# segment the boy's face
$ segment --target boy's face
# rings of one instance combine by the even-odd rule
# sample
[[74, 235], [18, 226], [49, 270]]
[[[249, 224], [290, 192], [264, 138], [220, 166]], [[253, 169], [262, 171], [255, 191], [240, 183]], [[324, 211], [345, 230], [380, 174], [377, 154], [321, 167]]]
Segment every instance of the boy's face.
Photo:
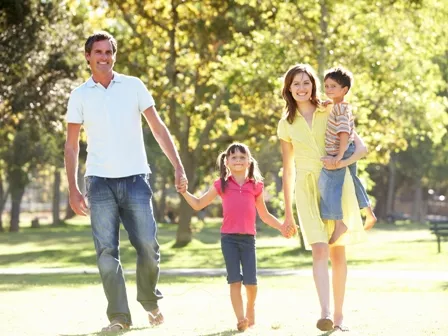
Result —
[[348, 87], [343, 87], [338, 83], [334, 80], [330, 78], [327, 78], [324, 82], [325, 89], [325, 93], [327, 97], [334, 101], [335, 100], [342, 100], [347, 93], [348, 91]]

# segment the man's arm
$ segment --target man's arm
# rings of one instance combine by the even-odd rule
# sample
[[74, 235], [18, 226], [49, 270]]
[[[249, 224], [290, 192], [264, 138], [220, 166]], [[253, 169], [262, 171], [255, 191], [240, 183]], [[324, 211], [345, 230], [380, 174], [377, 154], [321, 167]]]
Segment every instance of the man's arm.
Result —
[[70, 205], [74, 212], [79, 215], [86, 216], [88, 212], [88, 209], [84, 198], [78, 187], [77, 181], [79, 146], [79, 139], [81, 124], [71, 123], [67, 123], [67, 129], [66, 140], [64, 152], [65, 164], [66, 171], [69, 187], [69, 199]]
[[[178, 152], [176, 148], [172, 137], [165, 124], [161, 119], [154, 106], [150, 106], [152, 107], [147, 108], [143, 113], [148, 124], [155, 138], [159, 144], [165, 154], [175, 169], [175, 184], [176, 186], [180, 185], [182, 177], [186, 180], [185, 172]], [[179, 190], [181, 192], [185, 190]]]

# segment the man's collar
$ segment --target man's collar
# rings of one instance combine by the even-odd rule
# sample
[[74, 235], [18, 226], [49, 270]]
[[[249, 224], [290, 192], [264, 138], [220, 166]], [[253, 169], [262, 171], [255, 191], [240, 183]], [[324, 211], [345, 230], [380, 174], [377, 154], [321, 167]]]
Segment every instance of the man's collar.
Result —
[[[113, 77], [111, 81], [111, 82], [115, 82], [118, 83], [122, 82], [122, 75], [114, 71], [113, 73]], [[93, 76], [91, 76], [87, 81], [86, 85], [91, 88], [92, 87], [94, 87], [98, 84], [93, 80]]]

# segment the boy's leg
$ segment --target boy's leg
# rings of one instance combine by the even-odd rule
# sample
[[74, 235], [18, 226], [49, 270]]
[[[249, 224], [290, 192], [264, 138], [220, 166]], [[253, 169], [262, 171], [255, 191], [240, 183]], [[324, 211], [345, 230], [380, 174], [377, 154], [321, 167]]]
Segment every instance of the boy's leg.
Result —
[[343, 221], [342, 204], [342, 191], [346, 170], [345, 168], [334, 170], [328, 170], [323, 168], [320, 175], [318, 184], [321, 197], [320, 209], [321, 211], [321, 218], [324, 219], [335, 220], [335, 227], [328, 244], [333, 244], [347, 231], [347, 227]]
[[117, 183], [118, 179], [108, 179], [92, 176], [86, 178], [86, 182], [87, 196], [91, 214], [91, 223], [92, 231], [97, 257], [97, 262], [104, 289], [108, 303], [107, 312], [108, 317], [111, 322], [116, 322], [128, 326], [132, 324], [130, 312], [128, 305], [125, 281], [119, 255], [119, 214], [118, 205], [116, 201]]
[[257, 274], [256, 257], [255, 236], [247, 235], [249, 236], [243, 236], [240, 247], [241, 251], [242, 259], [241, 259], [243, 275], [243, 284], [245, 285], [247, 297], [246, 313], [246, 317], [248, 321], [249, 327], [255, 325], [255, 304], [257, 293]]
[[319, 177], [318, 183], [318, 187], [320, 195], [320, 214], [322, 219], [331, 220], [343, 220], [342, 205], [342, 189], [344, 181], [345, 175], [345, 168], [338, 169], [334, 170], [328, 170], [323, 168]]
[[371, 207], [369, 199], [366, 191], [360, 180], [357, 175], [357, 167], [356, 162], [348, 166], [350, 172], [353, 179], [355, 190], [356, 195], [360, 209], [365, 209], [366, 213], [366, 220], [364, 225], [364, 229], [367, 230], [371, 229], [374, 225], [376, 223], [377, 219]]
[[129, 240], [136, 250], [137, 254], [136, 280], [137, 282], [137, 299], [148, 313], [149, 322], [154, 325], [160, 324], [164, 322], [164, 318], [159, 309], [158, 302], [163, 297], [161, 292], [157, 288], [159, 278], [160, 266], [160, 256], [159, 245], [156, 238], [157, 229], [152, 206], [152, 191], [145, 175], [136, 175], [123, 179], [123, 186], [120, 205], [120, 213], [124, 226], [128, 232]]

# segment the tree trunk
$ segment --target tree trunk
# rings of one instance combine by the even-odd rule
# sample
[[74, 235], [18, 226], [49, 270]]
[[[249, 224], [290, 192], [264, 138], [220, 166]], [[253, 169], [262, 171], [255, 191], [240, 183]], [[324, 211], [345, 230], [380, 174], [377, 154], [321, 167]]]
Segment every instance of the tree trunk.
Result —
[[10, 232], [18, 232], [19, 230], [20, 216], [20, 208], [22, 199], [25, 189], [25, 187], [12, 187], [11, 194], [11, 213], [10, 228]]
[[72, 208], [71, 208], [69, 200], [69, 195], [67, 195], [67, 204], [65, 213], [64, 220], [65, 221], [72, 218], [76, 215]]
[[165, 222], [166, 202], [167, 190], [166, 186], [167, 182], [167, 178], [166, 175], [163, 175], [162, 179], [161, 188], [162, 188], [161, 195], [158, 206], [158, 222]]
[[180, 205], [179, 221], [178, 228], [176, 235], [176, 241], [173, 247], [178, 248], [184, 247], [189, 244], [192, 240], [192, 232], [190, 224], [194, 211], [186, 201], [182, 197]]
[[4, 232], [3, 222], [2, 220], [3, 212], [5, 208], [6, 202], [8, 198], [9, 194], [9, 187], [5, 190], [7, 191], [4, 190], [3, 181], [1, 174], [0, 175], [0, 232]]
[[55, 172], [54, 173], [53, 196], [52, 211], [53, 221], [51, 225], [56, 226], [61, 224], [60, 215], [60, 203], [61, 195], [60, 190], [61, 178], [61, 174], [60, 169], [56, 168]]
[[[81, 168], [81, 163], [79, 163], [77, 178], [77, 181], [79, 189], [84, 195], [85, 193], [84, 182], [84, 178], [82, 169]], [[67, 205], [64, 220], [67, 220], [72, 218], [75, 217], [76, 214], [75, 213], [72, 209], [70, 205], [69, 198], [69, 193], [67, 196]]]
[[394, 154], [391, 154], [389, 165], [388, 187], [387, 193], [386, 204], [386, 215], [392, 215], [394, 211], [395, 192], [396, 170], [396, 159]]
[[424, 222], [423, 217], [423, 195], [422, 190], [421, 179], [422, 178], [418, 177], [415, 180], [415, 185], [414, 202], [413, 207], [412, 220], [415, 222], [423, 223]]
[[328, 28], [329, 16], [327, 4], [327, 0], [320, 0], [320, 26], [321, 36], [317, 39], [318, 61], [318, 74], [319, 78], [323, 79], [323, 75], [326, 68], [326, 58], [327, 52], [325, 42], [328, 37]]

